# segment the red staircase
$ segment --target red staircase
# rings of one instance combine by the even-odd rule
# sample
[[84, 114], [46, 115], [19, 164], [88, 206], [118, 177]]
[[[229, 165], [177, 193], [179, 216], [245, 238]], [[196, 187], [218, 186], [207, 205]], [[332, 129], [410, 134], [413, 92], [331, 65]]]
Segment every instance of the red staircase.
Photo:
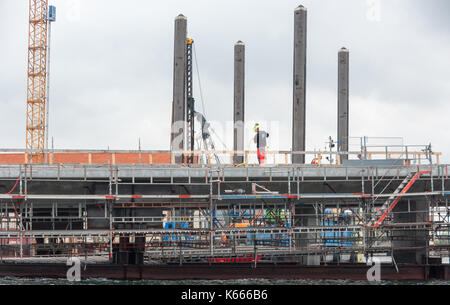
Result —
[[411, 174], [407, 176], [403, 182], [399, 186], [393, 194], [393, 195], [389, 197], [387, 201], [386, 201], [375, 216], [380, 216], [373, 226], [368, 226], [371, 228], [376, 228], [380, 225], [402, 198], [404, 196], [397, 196], [398, 193], [405, 194], [412, 186], [419, 177], [423, 174], [428, 174], [432, 171], [420, 171], [411, 178]]

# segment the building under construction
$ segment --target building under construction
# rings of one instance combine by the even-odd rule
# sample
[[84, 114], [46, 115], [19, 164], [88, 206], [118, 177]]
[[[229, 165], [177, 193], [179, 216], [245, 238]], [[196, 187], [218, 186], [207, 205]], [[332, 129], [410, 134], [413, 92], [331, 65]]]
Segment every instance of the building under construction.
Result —
[[[351, 151], [349, 143], [349, 51], [343, 47], [338, 53], [338, 118], [336, 150], [330, 140], [330, 151], [306, 151], [305, 136], [307, 9], [300, 5], [294, 12], [294, 49], [292, 151], [267, 151], [264, 167], [254, 162], [256, 152], [244, 150], [245, 44], [239, 40], [235, 45], [234, 120], [234, 146], [232, 151], [220, 151], [215, 148], [212, 133], [205, 117], [195, 110], [195, 101], [192, 90], [192, 48], [194, 41], [187, 36], [187, 18], [180, 14], [175, 20], [174, 69], [171, 146], [169, 151], [136, 150], [132, 151], [64, 150], [46, 149], [44, 143], [45, 130], [33, 128], [32, 119], [27, 120], [27, 130], [40, 132], [29, 144], [26, 149], [1, 149], [0, 157], [0, 276], [66, 277], [66, 258], [79, 257], [83, 264], [82, 277], [142, 279], [316, 278], [366, 279], [366, 272], [373, 261], [381, 262], [381, 279], [408, 279], [449, 278], [450, 226], [448, 165], [439, 163], [440, 153], [433, 152], [430, 145], [371, 145], [370, 138], [363, 137], [357, 150]], [[38, 2], [46, 4], [30, 21], [48, 22], [46, 1], [30, 0], [30, 12]], [[29, 104], [42, 106], [37, 112], [45, 113], [45, 92], [34, 101], [33, 91], [29, 89]], [[34, 83], [38, 74], [32, 72], [28, 82]], [[38, 82], [45, 89], [46, 73]], [[43, 120], [47, 117], [34, 114], [36, 120]]]

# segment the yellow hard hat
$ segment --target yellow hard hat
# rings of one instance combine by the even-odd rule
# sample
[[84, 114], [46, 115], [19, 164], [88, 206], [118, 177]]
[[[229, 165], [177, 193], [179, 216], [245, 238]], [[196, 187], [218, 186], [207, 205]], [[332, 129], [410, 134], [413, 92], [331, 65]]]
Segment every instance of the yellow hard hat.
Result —
[[259, 128], [259, 124], [258, 123], [256, 124], [255, 125], [253, 129], [255, 131]]

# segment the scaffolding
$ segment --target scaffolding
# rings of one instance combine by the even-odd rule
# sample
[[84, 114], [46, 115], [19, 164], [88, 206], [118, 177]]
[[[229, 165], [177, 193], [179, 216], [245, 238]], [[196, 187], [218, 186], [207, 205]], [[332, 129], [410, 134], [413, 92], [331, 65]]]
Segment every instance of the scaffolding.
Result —
[[87, 259], [97, 257], [111, 263], [122, 261], [151, 264], [228, 263], [267, 263], [290, 262], [307, 265], [363, 263], [373, 256], [383, 257], [386, 262], [397, 266], [398, 260], [412, 255], [418, 264], [449, 257], [450, 249], [448, 166], [439, 164], [387, 167], [353, 166], [277, 165], [264, 167], [248, 166], [236, 168], [232, 165], [213, 166], [78, 164], [30, 164], [0, 164], [0, 199], [0, 261], [79, 256]]

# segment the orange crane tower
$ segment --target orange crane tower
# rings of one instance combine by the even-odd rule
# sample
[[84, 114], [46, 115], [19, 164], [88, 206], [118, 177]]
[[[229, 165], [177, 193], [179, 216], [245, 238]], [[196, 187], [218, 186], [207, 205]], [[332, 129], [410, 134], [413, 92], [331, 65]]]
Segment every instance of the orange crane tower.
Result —
[[46, 118], [47, 80], [47, 28], [48, 0], [29, 0], [29, 28], [28, 51], [27, 91], [27, 106], [26, 129], [26, 148], [29, 153], [29, 157], [28, 162], [39, 163], [45, 162], [44, 158]]

